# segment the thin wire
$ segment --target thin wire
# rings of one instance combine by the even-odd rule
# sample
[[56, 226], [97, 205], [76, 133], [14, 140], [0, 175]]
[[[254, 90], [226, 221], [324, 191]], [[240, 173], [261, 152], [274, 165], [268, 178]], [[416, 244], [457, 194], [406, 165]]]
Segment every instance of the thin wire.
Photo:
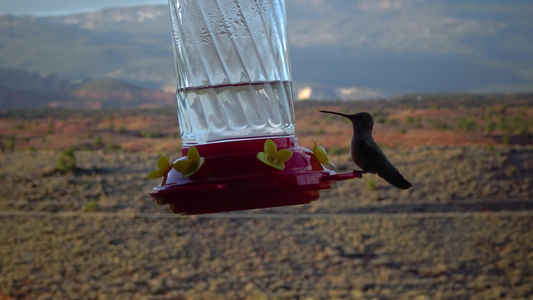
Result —
[[[496, 216], [497, 217], [533, 217], [533, 211], [528, 210], [526, 211], [508, 211], [486, 212], [482, 211], [466, 212], [459, 212], [455, 211], [449, 212], [424, 212], [402, 213], [289, 213], [218, 213], [187, 216], [191, 218], [204, 219], [319, 219], [332, 219], [345, 218], [343, 219], [372, 218], [464, 218]], [[55, 212], [39, 211], [14, 211], [0, 211], [0, 217], [22, 216], [27, 217], [59, 217], [63, 218], [67, 217], [104, 218], [143, 218], [152, 219], [161, 218], [165, 219], [182, 218], [185, 216], [168, 213], [152, 213], [120, 212], [88, 212], [66, 211]]]
[[[20, 205], [18, 206], [27, 205], [48, 205], [65, 206], [80, 205], [84, 206], [88, 204], [88, 202], [75, 201], [71, 202], [54, 200], [39, 200], [35, 201], [21, 200], [0, 200], [0, 204], [15, 205]], [[147, 201], [144, 203], [125, 202], [116, 204], [110, 203], [97, 203], [101, 207], [139, 207], [150, 206], [154, 203]]]
[[[473, 199], [464, 201], [462, 200], [457, 200], [450, 202], [421, 202], [401, 203], [397, 203], [377, 205], [369, 205], [354, 207], [358, 209], [371, 207], [376, 208], [384, 208], [392, 206], [441, 206], [445, 205], [464, 206], [478, 204], [482, 205], [485, 204], [517, 204], [515, 203], [529, 204], [533, 205], [533, 199], [525, 198], [515, 198], [502, 200], [500, 199], [489, 199], [481, 198], [479, 199]], [[65, 206], [80, 205], [85, 206], [89, 202], [84, 202], [78, 201], [74, 202], [70, 202], [55, 200], [38, 200], [34, 201], [26, 200], [0, 200], [0, 204], [4, 204], [17, 206], [28, 205], [48, 205]], [[152, 201], [147, 201], [141, 203], [129, 202], [115, 203], [117, 204], [109, 203], [97, 203], [101, 207], [144, 207], [151, 206], [156, 203]]]

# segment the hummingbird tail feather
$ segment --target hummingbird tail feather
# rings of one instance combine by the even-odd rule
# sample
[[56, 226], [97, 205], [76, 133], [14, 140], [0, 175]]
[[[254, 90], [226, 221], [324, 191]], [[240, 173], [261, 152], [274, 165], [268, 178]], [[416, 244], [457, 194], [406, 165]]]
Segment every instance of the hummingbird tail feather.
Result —
[[378, 175], [392, 185], [400, 189], [408, 189], [412, 187], [412, 184], [404, 178], [398, 170], [392, 170], [389, 172], [379, 172]]

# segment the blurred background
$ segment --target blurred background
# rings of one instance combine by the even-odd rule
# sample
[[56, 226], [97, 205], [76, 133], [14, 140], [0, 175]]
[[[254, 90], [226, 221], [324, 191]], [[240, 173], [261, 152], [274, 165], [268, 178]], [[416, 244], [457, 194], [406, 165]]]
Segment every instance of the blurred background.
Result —
[[[530, 37], [533, 30], [532, 5], [526, 0], [512, 0], [503, 2], [495, 0], [450, 2], [415, 0], [350, 1], [346, 0], [321, 1], [288, 0], [287, 5], [289, 40], [296, 99], [334, 100], [375, 99], [412, 93], [512, 93], [533, 91], [533, 42]], [[100, 79], [113, 79], [143, 88], [172, 92], [175, 88], [168, 7], [165, 1], [103, 1], [77, 2], [56, 0], [43, 3], [26, 0], [20, 1], [1, 0], [0, 8], [0, 89], [16, 91], [70, 91], [91, 80]], [[33, 106], [45, 106], [50, 104], [33, 102]], [[57, 103], [66, 106], [75, 104]], [[16, 101], [20, 107], [23, 102]]]
[[167, 2], [158, 0], [114, 0], [68, 1], [0, 0], [0, 243], [0, 299], [507, 299], [533, 299], [533, 10], [531, 0], [438, 1], [422, 0], [286, 0], [295, 105], [296, 133], [301, 146], [312, 149], [314, 140], [325, 148], [338, 173], [351, 172], [355, 167], [348, 154], [352, 125], [340, 117], [319, 114], [319, 110], [372, 113], [375, 121], [374, 139], [414, 188], [404, 191], [396, 190], [376, 175], [366, 173], [363, 178], [338, 183], [331, 189], [322, 191], [320, 199], [305, 205], [195, 216], [177, 216], [152, 201], [148, 192], [161, 181], [145, 179], [156, 168], [160, 154], [175, 160], [182, 152], [176, 117], [175, 78]]

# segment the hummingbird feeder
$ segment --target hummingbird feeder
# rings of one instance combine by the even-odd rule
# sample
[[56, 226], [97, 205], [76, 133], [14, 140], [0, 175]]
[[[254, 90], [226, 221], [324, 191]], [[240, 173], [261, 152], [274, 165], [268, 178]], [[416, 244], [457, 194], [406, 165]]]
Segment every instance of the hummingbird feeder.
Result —
[[163, 177], [162, 183], [151, 190], [151, 197], [160, 205], [169, 205], [171, 212], [183, 214], [198, 214], [303, 204], [319, 199], [319, 190], [331, 188], [336, 181], [362, 177], [360, 172], [337, 174], [323, 166], [329, 163], [324, 148], [315, 144], [313, 151], [300, 146], [294, 132], [294, 114], [289, 57], [287, 47], [285, 0], [258, 1], [250, 0], [169, 0], [176, 72], [178, 122], [182, 141], [182, 157], [171, 163], [163, 156], [158, 163], [159, 170], [150, 173], [149, 178]]

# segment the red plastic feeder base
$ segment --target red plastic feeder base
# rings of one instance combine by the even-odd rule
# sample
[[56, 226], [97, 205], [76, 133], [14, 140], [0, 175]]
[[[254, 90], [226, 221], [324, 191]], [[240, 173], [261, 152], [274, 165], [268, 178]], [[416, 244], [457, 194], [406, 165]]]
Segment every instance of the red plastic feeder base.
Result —
[[[196, 173], [187, 178], [183, 178], [180, 172], [172, 169], [162, 183], [151, 191], [152, 198], [160, 205], [168, 204], [172, 212], [183, 214], [200, 214], [293, 205], [309, 203], [319, 198], [319, 190], [331, 188], [336, 181], [362, 177], [360, 172], [336, 174], [332, 171], [325, 169], [309, 149], [298, 146], [298, 139], [294, 137], [269, 138], [276, 144], [278, 150], [289, 149], [294, 155], [286, 162], [284, 170], [278, 170], [257, 159], [257, 153], [262, 152], [266, 138], [223, 142], [196, 146], [200, 156], [206, 161]], [[183, 157], [178, 160], [186, 159], [188, 148], [183, 148], [182, 153]]]

